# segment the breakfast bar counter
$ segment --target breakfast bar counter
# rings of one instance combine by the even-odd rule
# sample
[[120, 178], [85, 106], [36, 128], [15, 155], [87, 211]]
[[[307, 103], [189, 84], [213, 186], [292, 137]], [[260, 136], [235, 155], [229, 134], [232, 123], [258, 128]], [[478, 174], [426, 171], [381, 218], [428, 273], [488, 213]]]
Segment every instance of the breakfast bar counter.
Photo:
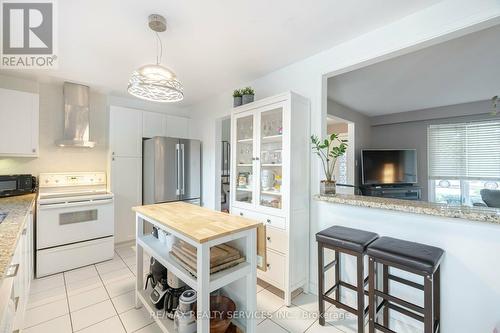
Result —
[[[312, 220], [316, 219], [317, 224], [313, 226], [312, 234], [336, 225], [377, 233], [380, 237], [385, 236], [441, 248], [445, 251], [441, 266], [441, 322], [439, 331], [443, 333], [468, 332], [493, 332], [498, 323], [499, 313], [498, 301], [500, 293], [500, 266], [496, 257], [500, 251], [500, 224], [497, 210], [491, 209], [459, 207], [455, 208], [426, 203], [371, 197], [365, 197], [339, 194], [331, 197], [318, 196], [314, 198], [314, 207], [311, 211]], [[423, 305], [420, 290], [393, 283], [390, 290], [406, 301]], [[391, 329], [397, 332], [408, 332], [412, 328], [421, 331], [422, 327], [414, 326], [416, 322], [395, 315]], [[342, 276], [349, 283], [355, 283], [355, 263], [347, 258], [341, 264]], [[317, 279], [317, 267], [312, 265], [310, 269], [313, 281]], [[422, 282], [413, 277], [396, 271], [404, 278]], [[310, 262], [317, 264], [316, 258], [312, 258]], [[465, 311], [468, 315], [458, 316]], [[355, 304], [355, 299], [347, 299]], [[474, 321], [470, 318], [481, 318]]]
[[317, 195], [312, 199], [319, 201], [363, 207], [384, 209], [403, 212], [442, 217], [458, 218], [473, 222], [487, 222], [500, 224], [500, 209], [484, 207], [454, 206], [423, 201], [415, 201], [367, 196], [344, 194], [337, 194], [335, 195]]
[[[168, 270], [197, 292], [197, 332], [208, 333], [210, 328], [210, 293], [219, 289], [223, 295], [231, 298], [236, 304], [236, 310], [252, 314], [256, 309], [257, 230], [261, 222], [219, 212], [182, 202], [174, 202], [134, 207], [136, 218], [137, 271], [136, 278], [136, 307], [143, 305], [152, 313], [156, 313], [156, 309], [149, 299], [144, 287], [143, 251], [154, 257]], [[176, 259], [168, 245], [162, 242], [153, 235], [144, 233], [144, 226], [145, 222], [175, 237], [175, 239], [193, 246], [196, 250], [196, 274], [190, 271]], [[239, 250], [246, 259], [242, 262], [229, 268], [216, 272], [211, 273], [210, 258], [210, 248], [227, 242]], [[232, 322], [244, 332], [255, 332], [255, 319], [250, 316], [232, 319]], [[155, 316], [156, 321], [163, 331], [173, 333], [174, 329], [172, 320]]]

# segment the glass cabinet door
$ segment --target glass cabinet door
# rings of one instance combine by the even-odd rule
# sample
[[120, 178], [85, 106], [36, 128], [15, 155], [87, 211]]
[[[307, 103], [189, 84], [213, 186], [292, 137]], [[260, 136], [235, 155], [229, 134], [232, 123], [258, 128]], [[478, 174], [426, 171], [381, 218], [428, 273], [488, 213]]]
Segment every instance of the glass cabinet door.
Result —
[[260, 185], [259, 205], [265, 207], [269, 207], [278, 209], [282, 209], [282, 178], [283, 174], [282, 170], [283, 136], [283, 109], [281, 106], [268, 111], [264, 111], [260, 113], [260, 129], [259, 133], [260, 139], [260, 164]]
[[235, 168], [236, 172], [235, 176], [235, 194], [234, 199], [238, 202], [244, 202], [249, 204], [253, 204], [254, 197], [253, 193], [254, 189], [254, 173], [253, 169], [254, 161], [254, 115], [248, 115], [236, 119], [236, 142], [235, 153], [236, 157], [235, 164]]

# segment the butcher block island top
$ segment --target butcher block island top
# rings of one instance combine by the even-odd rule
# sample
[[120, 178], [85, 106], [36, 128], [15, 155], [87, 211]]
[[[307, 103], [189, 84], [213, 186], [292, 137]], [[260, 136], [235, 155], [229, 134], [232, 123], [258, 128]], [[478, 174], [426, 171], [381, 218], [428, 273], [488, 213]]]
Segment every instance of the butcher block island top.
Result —
[[257, 221], [216, 211], [210, 209], [187, 203], [181, 202], [174, 202], [170, 203], [166, 203], [147, 205], [134, 207], [133, 210], [140, 214], [168, 227], [180, 233], [198, 243], [202, 243], [228, 235], [257, 227], [263, 223]]

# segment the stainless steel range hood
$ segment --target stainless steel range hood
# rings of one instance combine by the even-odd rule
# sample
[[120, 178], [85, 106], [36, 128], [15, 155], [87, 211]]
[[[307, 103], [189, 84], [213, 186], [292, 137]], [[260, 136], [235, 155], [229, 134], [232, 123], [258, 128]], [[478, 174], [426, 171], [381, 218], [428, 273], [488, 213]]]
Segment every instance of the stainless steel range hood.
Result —
[[65, 82], [63, 87], [64, 101], [64, 138], [55, 142], [59, 147], [78, 147], [91, 148], [95, 146], [95, 142], [90, 141], [89, 137], [89, 87], [83, 85]]

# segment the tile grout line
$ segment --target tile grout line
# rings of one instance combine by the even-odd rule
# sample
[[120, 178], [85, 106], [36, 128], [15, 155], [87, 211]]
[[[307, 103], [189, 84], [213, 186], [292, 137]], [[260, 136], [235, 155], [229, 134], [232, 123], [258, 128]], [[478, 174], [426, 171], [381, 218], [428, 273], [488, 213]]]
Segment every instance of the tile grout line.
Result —
[[69, 303], [69, 299], [68, 292], [66, 284], [66, 277], [64, 273], [62, 273], [64, 284], [65, 291], [66, 297], [66, 301], [68, 309], [69, 318], [71, 327], [71, 331], [74, 332], [72, 318], [71, 311]]
[[27, 327], [23, 327], [23, 332], [26, 329], [30, 329], [46, 323], [51, 321], [54, 320], [58, 319], [65, 316], [69, 315], [69, 313], [67, 313], [62, 315], [46, 320], [31, 326]]
[[[122, 326], [125, 332], [127, 332], [127, 331], [123, 322], [115, 306], [109, 293], [99, 272], [96, 266], [96, 268], [99, 278], [104, 286], [104, 288], [109, 298], [109, 300], [113, 307]], [[115, 250], [115, 254], [116, 252], [122, 261], [124, 261], [123, 260]]]
[[[98, 324], [103, 322], [109, 319], [115, 317], [113, 316], [106, 318], [90, 325], [82, 328], [77, 331], [73, 331], [73, 333], [80, 332], [83, 330]], [[103, 300], [105, 301], [98, 302], [94, 304], [78, 310], [74, 312], [77, 312], [83, 309], [85, 309], [94, 305], [100, 304], [106, 302], [106, 301], [110, 301], [112, 304], [111, 300], [107, 299], [109, 300]]]

